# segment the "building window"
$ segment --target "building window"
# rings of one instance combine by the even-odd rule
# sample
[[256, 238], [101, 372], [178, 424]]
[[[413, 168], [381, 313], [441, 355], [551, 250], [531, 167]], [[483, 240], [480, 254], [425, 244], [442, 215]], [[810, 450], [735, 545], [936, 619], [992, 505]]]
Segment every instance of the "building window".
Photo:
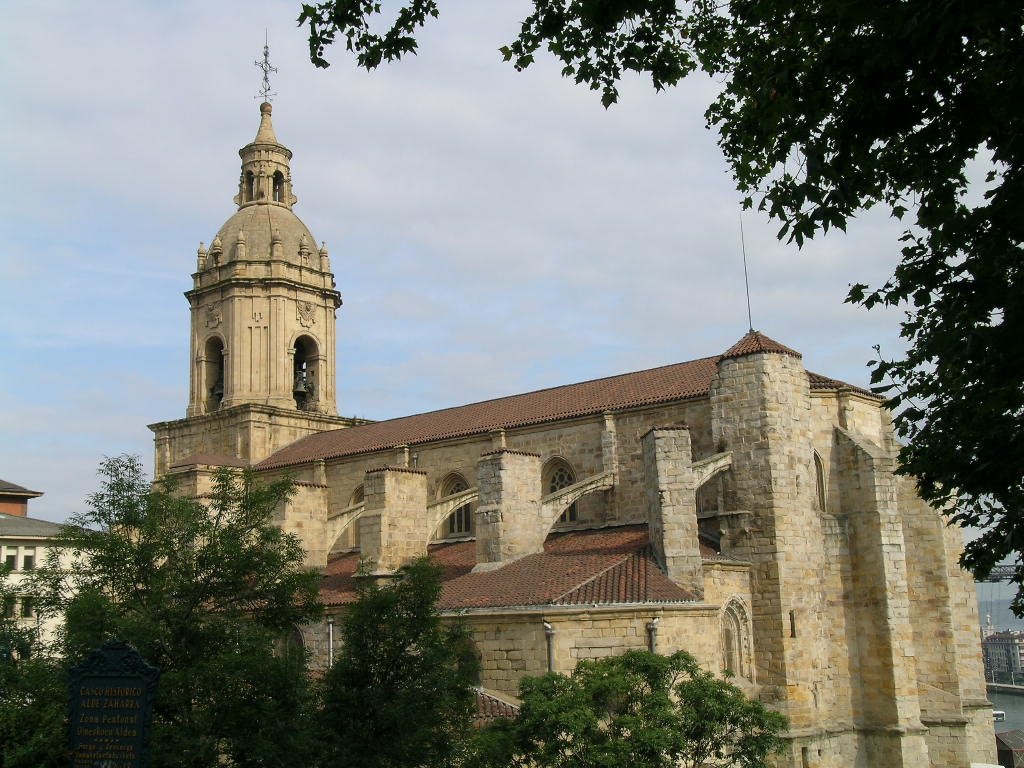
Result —
[[[549, 463], [545, 473], [546, 477], [545, 488], [549, 495], [576, 483], [575, 474], [568, 463], [560, 459], [554, 459]], [[558, 523], [566, 523], [578, 521], [578, 502], [573, 502], [558, 518]]]
[[3, 617], [9, 619], [14, 618], [15, 614], [15, 600], [13, 596], [8, 596], [4, 598], [2, 609], [3, 613]]
[[316, 367], [318, 356], [318, 348], [316, 343], [310, 336], [302, 336], [296, 340], [294, 350], [294, 362], [293, 395], [297, 409], [305, 411], [316, 411], [319, 397]]
[[7, 568], [13, 571], [17, 569], [17, 554], [8, 553], [5, 558], [5, 564]]
[[26, 571], [33, 570], [35, 563], [35, 548], [28, 548], [23, 557], [23, 570]]
[[823, 463], [819, 454], [815, 451], [813, 454], [815, 474], [816, 490], [816, 503], [818, 511], [825, 511], [826, 507], [825, 476]]
[[[466, 503], [450, 514], [445, 525], [445, 531], [447, 536], [468, 535], [473, 532], [473, 512], [471, 503]], [[469, 490], [469, 485], [460, 474], [452, 474], [447, 477], [441, 486], [441, 499]]]
[[21, 610], [20, 614], [22, 618], [31, 618], [35, 615], [33, 603], [31, 598], [25, 597], [21, 599]]
[[225, 386], [224, 345], [222, 340], [217, 337], [212, 337], [206, 340], [203, 367], [205, 393], [207, 400], [207, 412], [212, 412], [219, 409], [225, 394]]
[[737, 597], [729, 600], [721, 616], [722, 667], [724, 671], [739, 678], [752, 679], [751, 661], [747, 612], [742, 602]]

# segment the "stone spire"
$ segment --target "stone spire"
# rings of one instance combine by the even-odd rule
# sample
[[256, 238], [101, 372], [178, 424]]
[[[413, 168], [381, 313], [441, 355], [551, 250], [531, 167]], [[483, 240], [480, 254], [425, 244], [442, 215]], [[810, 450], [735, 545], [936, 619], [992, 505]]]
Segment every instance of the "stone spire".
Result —
[[234, 201], [241, 208], [252, 205], [265, 204], [280, 205], [290, 209], [298, 199], [293, 194], [289, 163], [293, 153], [278, 141], [272, 123], [272, 104], [264, 101], [260, 106], [260, 124], [254, 140], [239, 151], [242, 162], [242, 170], [239, 183], [239, 192]]
[[263, 102], [260, 106], [261, 118], [259, 128], [252, 144], [269, 144], [280, 145], [274, 132], [271, 118], [272, 110], [272, 105], [268, 102]]

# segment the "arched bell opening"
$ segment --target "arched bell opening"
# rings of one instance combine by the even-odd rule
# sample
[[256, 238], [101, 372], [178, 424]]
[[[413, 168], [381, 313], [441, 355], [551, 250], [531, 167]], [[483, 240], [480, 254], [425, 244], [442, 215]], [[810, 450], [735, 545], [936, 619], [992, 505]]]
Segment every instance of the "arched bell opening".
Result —
[[284, 202], [285, 190], [285, 179], [283, 173], [277, 170], [273, 175], [272, 194], [272, 200], [275, 202], [280, 203]]
[[317, 373], [318, 348], [315, 340], [308, 336], [301, 336], [295, 342], [293, 390], [293, 395], [297, 410], [315, 410], [318, 402], [319, 388]]
[[218, 337], [212, 337], [207, 340], [205, 347], [202, 364], [204, 368], [203, 378], [206, 400], [207, 411], [210, 412], [218, 410], [225, 396], [225, 379], [224, 342]]
[[244, 202], [251, 202], [255, 200], [256, 196], [256, 183], [255, 176], [252, 171], [245, 171], [244, 194]]

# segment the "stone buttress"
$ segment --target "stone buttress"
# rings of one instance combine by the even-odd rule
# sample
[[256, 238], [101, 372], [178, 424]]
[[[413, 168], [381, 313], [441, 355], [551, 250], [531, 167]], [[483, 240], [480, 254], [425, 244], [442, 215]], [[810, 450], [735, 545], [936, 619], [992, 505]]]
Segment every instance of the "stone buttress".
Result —
[[813, 504], [814, 478], [808, 378], [799, 354], [752, 331], [723, 356], [711, 384], [712, 433], [716, 451], [732, 452], [732, 470], [725, 485], [726, 509], [750, 512], [750, 531], [733, 554], [751, 562], [752, 606], [756, 672], [763, 700], [790, 717], [790, 749], [816, 761], [816, 738], [822, 716], [819, 700], [827, 658], [827, 642], [823, 626], [824, 595], [820, 577], [823, 554], [821, 525]]

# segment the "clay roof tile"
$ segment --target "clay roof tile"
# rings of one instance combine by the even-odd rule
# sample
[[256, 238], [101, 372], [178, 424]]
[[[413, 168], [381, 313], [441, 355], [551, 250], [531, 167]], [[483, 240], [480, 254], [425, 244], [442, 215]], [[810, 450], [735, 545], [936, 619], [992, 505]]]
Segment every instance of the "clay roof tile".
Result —
[[759, 353], [772, 353], [783, 354], [798, 357], [803, 357], [800, 353], [775, 341], [758, 331], [751, 330], [722, 355], [723, 360]]
[[[430, 557], [442, 567], [443, 592], [438, 604], [442, 610], [549, 605], [578, 605], [663, 602], [693, 602], [697, 596], [673, 583], [658, 567], [651, 556], [646, 525], [627, 525], [609, 528], [556, 533], [549, 536], [542, 552], [524, 557], [495, 570], [472, 573], [477, 545], [472, 541], [431, 545]], [[321, 596], [326, 605], [342, 605], [355, 599], [355, 573], [359, 559], [358, 553], [348, 553], [331, 559], [321, 587]], [[702, 544], [702, 554], [713, 557], [714, 551]]]
[[[720, 359], [759, 352], [775, 352], [800, 357], [798, 353], [757, 332], [750, 332], [721, 357], [711, 357], [444, 409], [310, 435], [284, 447], [255, 466], [259, 471], [391, 449], [400, 446], [475, 435], [565, 419], [707, 396]], [[809, 373], [811, 387], [815, 389], [850, 389], [865, 392], [842, 382]]]

